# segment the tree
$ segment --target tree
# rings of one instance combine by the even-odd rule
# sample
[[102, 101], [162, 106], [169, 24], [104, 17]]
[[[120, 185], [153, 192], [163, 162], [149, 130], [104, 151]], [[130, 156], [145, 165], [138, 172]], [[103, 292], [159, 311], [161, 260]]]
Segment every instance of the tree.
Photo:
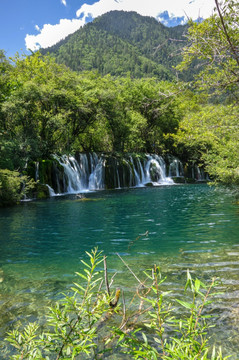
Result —
[[22, 176], [19, 172], [7, 170], [8, 169], [2, 170], [0, 168], [0, 206], [7, 206], [12, 205], [18, 203], [30, 190], [34, 189], [35, 185], [34, 181], [26, 176]]
[[5, 130], [8, 134], [9, 140], [12, 142], [17, 139], [19, 144], [19, 149], [16, 153], [25, 163], [29, 160], [36, 160], [41, 157], [46, 158], [56, 151], [70, 151], [71, 147], [75, 140], [80, 134], [84, 133], [87, 127], [95, 121], [95, 117], [97, 100], [90, 92], [85, 90], [82, 79], [75, 73], [64, 66], [56, 64], [54, 60], [48, 56], [42, 56], [38, 52], [29, 57], [23, 58], [17, 57], [13, 59], [15, 65], [9, 76], [8, 82], [11, 90], [2, 105], [2, 116]]
[[[215, 8], [212, 16], [200, 23], [190, 23], [188, 38], [191, 44], [184, 49], [183, 61], [178, 68], [182, 70], [196, 63], [200, 70], [199, 74], [195, 76], [195, 81], [188, 85], [195, 90], [196, 96], [190, 96], [190, 101], [186, 100], [188, 94], [182, 99], [185, 115], [180, 124], [178, 133], [175, 137], [178, 152], [186, 158], [190, 158], [204, 165], [206, 169], [213, 178], [227, 184], [239, 184], [239, 160], [237, 146], [239, 137], [238, 118], [239, 83], [239, 2], [234, 0], [215, 0]], [[210, 105], [205, 97], [209, 96]]]
[[235, 0], [224, 0], [220, 2], [215, 0], [215, 8], [212, 16], [200, 23], [191, 23], [188, 34], [188, 39], [191, 44], [184, 49], [183, 61], [178, 68], [182, 70], [187, 69], [190, 64], [197, 60], [197, 66], [202, 69], [196, 78], [196, 84], [200, 90], [210, 90], [211, 93], [219, 94], [226, 93], [238, 97], [239, 95], [239, 3]]

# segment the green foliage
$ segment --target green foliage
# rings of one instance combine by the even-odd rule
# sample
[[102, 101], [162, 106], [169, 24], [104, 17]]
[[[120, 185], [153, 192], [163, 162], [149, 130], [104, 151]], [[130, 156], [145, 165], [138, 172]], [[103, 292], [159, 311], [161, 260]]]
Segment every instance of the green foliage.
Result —
[[14, 204], [19, 202], [28, 192], [28, 191], [32, 190], [35, 184], [34, 184], [33, 180], [30, 180], [27, 176], [23, 176], [19, 173], [20, 172], [7, 170], [8, 169], [2, 170], [0, 168], [0, 206], [2, 206]]
[[[0, 107], [1, 105], [1, 104], [6, 98], [9, 92], [8, 76], [9, 72], [9, 71], [12, 67], [12, 66], [6, 57], [4, 51], [2, 50], [0, 50]], [[0, 109], [0, 118], [1, 116], [1, 107]]]
[[94, 104], [91, 106], [89, 99], [85, 99], [79, 86], [79, 82], [76, 75], [62, 66], [57, 65], [54, 60], [47, 57], [43, 58], [38, 52], [30, 57], [24, 59], [14, 58], [15, 66], [10, 75], [11, 92], [6, 101], [3, 103], [2, 108], [4, 127], [7, 131], [11, 140], [17, 139], [21, 150], [20, 157], [29, 160], [33, 160], [43, 157], [48, 157], [52, 152], [56, 151], [59, 144], [68, 147], [72, 136], [76, 136], [83, 131], [87, 125], [91, 123], [91, 115], [94, 110]]
[[175, 72], [172, 67], [180, 62], [181, 58], [179, 49], [185, 41], [183, 35], [187, 28], [186, 26], [180, 26], [175, 28], [168, 28], [164, 26], [155, 19], [142, 16], [134, 12], [112, 11], [99, 17], [62, 41], [48, 49], [42, 50], [44, 54], [48, 52], [54, 56], [58, 63], [62, 63], [68, 66], [75, 71], [97, 70], [102, 75], [125, 76], [129, 72], [132, 78], [151, 77], [156, 77], [162, 80], [173, 80], [175, 76]]
[[98, 105], [99, 119], [105, 123], [108, 134], [108, 139], [111, 139], [111, 151], [139, 152], [148, 151], [146, 152], [162, 151], [164, 148], [164, 134], [175, 131], [178, 125], [178, 122], [181, 116], [177, 100], [175, 98], [175, 87], [165, 82], [158, 82], [154, 79], [131, 80], [129, 77], [125, 79], [121, 78], [115, 80], [109, 76], [99, 80], [99, 86], [97, 83], [97, 91], [100, 91], [100, 98]]
[[[215, 0], [216, 7], [212, 16], [200, 23], [190, 23], [188, 34], [189, 46], [185, 47], [183, 57], [183, 62], [178, 66], [178, 70], [184, 70], [196, 62], [200, 71], [193, 82], [189, 84], [191, 89], [193, 88], [197, 96], [187, 93], [182, 102], [182, 108], [185, 112], [185, 116], [180, 124], [178, 132], [174, 138], [178, 153], [185, 161], [189, 159], [194, 160], [204, 165], [209, 174], [216, 180], [228, 184], [239, 184], [239, 160], [237, 146], [239, 137], [238, 124], [239, 57], [238, 53], [239, 41], [239, 32], [238, 28], [239, 18], [239, 5], [237, 1], [229, 0], [219, 1]], [[209, 106], [206, 96], [212, 102]]]
[[239, 30], [238, 26], [239, 20], [239, 5], [237, 1], [231, 0], [225, 0], [220, 2], [216, 0], [216, 7], [213, 15], [207, 19], [200, 23], [192, 23], [189, 29], [188, 40], [190, 45], [184, 48], [183, 61], [178, 68], [180, 70], [185, 69], [196, 60], [199, 61], [199, 67], [201, 70], [199, 74], [196, 78], [196, 84], [197, 89], [202, 90], [209, 91], [220, 95], [222, 93], [232, 96], [233, 93], [238, 99], [239, 64], [239, 56], [238, 52], [239, 42]]
[[12, 66], [2, 54], [1, 72], [2, 92], [0, 100], [0, 169], [17, 170], [23, 172], [29, 163], [49, 159], [53, 153], [68, 153], [72, 151], [77, 151], [160, 152], [166, 151], [164, 134], [175, 132], [182, 115], [179, 110], [179, 104], [175, 95], [176, 87], [166, 82], [160, 82], [155, 79], [138, 79], [132, 80], [129, 76], [115, 79], [109, 75], [102, 78], [99, 74], [90, 72], [78, 74], [57, 63], [49, 56], [44, 56], [37, 52], [29, 57], [19, 58], [18, 55], [10, 61], [15, 64]]
[[76, 283], [72, 289], [74, 292], [73, 296], [66, 295], [62, 301], [50, 309], [47, 320], [47, 330], [40, 334], [38, 325], [34, 323], [29, 325], [21, 332], [17, 330], [13, 330], [9, 335], [7, 339], [17, 350], [18, 354], [11, 357], [13, 359], [49, 359], [53, 354], [58, 359], [76, 359], [78, 354], [85, 354], [87, 355], [94, 354], [97, 346], [97, 325], [102, 318], [103, 314], [107, 313], [110, 300], [106, 293], [100, 291], [100, 287], [101, 277], [97, 269], [103, 260], [101, 254], [95, 250], [88, 254], [89, 258], [89, 263], [82, 261], [85, 267], [84, 273], [77, 273], [82, 282]]
[[234, 105], [208, 105], [203, 98], [188, 94], [188, 100], [184, 99], [181, 103], [181, 110], [186, 114], [181, 121], [177, 133], [173, 135], [174, 145], [177, 150], [178, 156], [186, 162], [190, 159], [204, 166], [205, 170], [210, 174], [213, 179], [221, 183], [239, 185], [239, 160], [237, 148], [239, 139], [238, 116], [238, 106]]
[[[161, 151], [164, 147], [163, 135], [169, 132], [174, 132], [177, 127], [180, 116], [178, 105], [174, 95], [175, 90], [173, 86], [166, 82], [159, 82], [153, 79], [132, 80], [128, 77], [115, 79], [110, 76], [102, 77], [94, 73], [83, 73], [79, 75], [62, 66], [56, 64], [52, 58], [37, 53], [29, 57], [21, 59], [17, 57], [13, 60], [16, 66], [9, 71], [8, 83], [11, 90], [1, 107], [2, 115], [0, 139], [0, 145], [7, 156], [1, 166], [13, 169], [18, 167], [23, 168], [28, 161], [36, 161], [41, 158], [49, 158], [52, 153], [59, 152], [69, 152], [73, 150], [84, 151]], [[11, 159], [14, 151], [14, 160]]]
[[218, 284], [214, 278], [209, 286], [203, 283], [198, 279], [193, 280], [188, 270], [185, 294], [188, 289], [192, 296], [187, 295], [187, 300], [179, 300], [175, 303], [184, 309], [180, 318], [174, 315], [174, 311], [167, 300], [167, 293], [161, 290], [161, 286], [165, 279], [161, 278], [160, 268], [155, 265], [153, 269], [144, 272], [146, 279], [142, 282], [123, 260], [124, 263], [139, 283], [130, 305], [132, 309], [126, 309], [126, 302], [124, 296], [122, 309], [117, 303], [119, 299], [119, 289], [115, 293], [117, 298], [114, 302], [108, 283], [106, 259], [104, 260], [106, 291], [102, 290], [103, 279], [98, 269], [103, 260], [102, 254], [95, 250], [88, 254], [89, 262], [82, 261], [84, 268], [83, 273], [77, 273], [81, 281], [75, 284], [73, 288], [73, 295], [65, 295], [61, 302], [50, 308], [44, 332], [36, 323], [30, 324], [23, 330], [14, 330], [8, 333], [7, 341], [11, 343], [16, 350], [15, 354], [10, 356], [10, 359], [78, 359], [83, 358], [100, 359], [105, 353], [109, 356], [123, 353], [134, 359], [160, 359], [164, 360], [175, 359], [185, 359], [222, 360], [228, 358], [222, 356], [221, 349], [210, 348], [208, 330], [210, 326], [207, 322], [210, 318], [205, 311], [205, 307], [209, 305], [215, 295], [212, 289]]
[[154, 269], [145, 273], [152, 282], [151, 287], [144, 290], [144, 294], [139, 294], [141, 301], [146, 301], [149, 305], [148, 311], [149, 319], [144, 320], [144, 325], [149, 331], [149, 336], [146, 329], [144, 333], [140, 328], [131, 332], [115, 329], [116, 334], [120, 337], [118, 341], [119, 345], [124, 349], [124, 352], [129, 354], [135, 359], [160, 359], [164, 360], [175, 359], [215, 359], [223, 359], [221, 349], [218, 349], [217, 354], [214, 347], [212, 355], [209, 358], [210, 347], [208, 341], [208, 330], [210, 326], [206, 321], [211, 317], [203, 312], [205, 306], [209, 305], [213, 296], [212, 290], [216, 285], [216, 281], [214, 278], [209, 286], [202, 283], [199, 279], [193, 280], [188, 270], [187, 273], [187, 280], [185, 288], [185, 292], [189, 287], [192, 296], [190, 301], [175, 300], [186, 310], [181, 317], [173, 315], [174, 311], [171, 306], [166, 302], [167, 293], [161, 291], [160, 286], [164, 281], [161, 276], [159, 267], [154, 266]]

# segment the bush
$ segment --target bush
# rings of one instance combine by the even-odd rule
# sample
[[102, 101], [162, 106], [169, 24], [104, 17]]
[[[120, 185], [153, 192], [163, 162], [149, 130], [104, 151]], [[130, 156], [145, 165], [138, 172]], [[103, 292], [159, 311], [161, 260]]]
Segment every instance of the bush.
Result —
[[[210, 348], [208, 330], [210, 326], [207, 323], [209, 316], [205, 314], [204, 308], [211, 302], [212, 290], [217, 283], [214, 278], [209, 286], [202, 283], [199, 279], [193, 280], [188, 270], [185, 291], [190, 290], [191, 302], [177, 300], [177, 304], [185, 310], [180, 319], [173, 315], [173, 310], [167, 299], [167, 294], [159, 289], [164, 281], [157, 266], [150, 270], [144, 272], [146, 278], [143, 282], [137, 277], [125, 262], [121, 259], [127, 268], [139, 283], [130, 305], [131, 309], [126, 309], [126, 302], [122, 290], [122, 306], [118, 305], [120, 289], [111, 290], [112, 278], [110, 286], [108, 282], [106, 258], [96, 249], [89, 253], [89, 263], [82, 261], [85, 267], [83, 273], [77, 273], [82, 282], [74, 284], [72, 295], [65, 295], [63, 300], [50, 308], [44, 332], [40, 331], [39, 325], [35, 323], [29, 324], [23, 331], [15, 330], [8, 333], [7, 341], [11, 343], [16, 349], [16, 354], [11, 356], [10, 359], [46, 359], [101, 359], [105, 354], [117, 356], [124, 354], [124, 359], [160, 359], [164, 360], [175, 359], [179, 360], [201, 359], [222, 360], [227, 358], [222, 356], [221, 349]], [[103, 278], [97, 269], [104, 260], [106, 290], [102, 290]]]
[[12, 171], [5, 169], [4, 170], [0, 169], [0, 206], [12, 205], [18, 203], [34, 185], [34, 181], [29, 179], [27, 176], [22, 175], [18, 172], [16, 171]]

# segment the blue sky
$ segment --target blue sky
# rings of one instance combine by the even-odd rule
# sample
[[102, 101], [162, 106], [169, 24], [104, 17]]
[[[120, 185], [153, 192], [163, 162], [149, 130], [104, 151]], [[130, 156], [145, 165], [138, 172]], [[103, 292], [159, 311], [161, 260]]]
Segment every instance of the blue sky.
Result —
[[142, 15], [153, 16], [166, 25], [174, 25], [179, 22], [184, 23], [188, 17], [195, 19], [202, 17], [206, 18], [211, 15], [215, 0], [115, 0], [36, 0], [0, 0], [0, 49], [5, 50], [7, 56], [14, 56], [17, 51], [20, 53], [28, 53], [27, 49], [37, 50], [40, 46], [44, 48], [52, 45], [76, 30], [82, 26], [91, 19], [101, 15], [111, 10], [115, 10], [136, 11]]

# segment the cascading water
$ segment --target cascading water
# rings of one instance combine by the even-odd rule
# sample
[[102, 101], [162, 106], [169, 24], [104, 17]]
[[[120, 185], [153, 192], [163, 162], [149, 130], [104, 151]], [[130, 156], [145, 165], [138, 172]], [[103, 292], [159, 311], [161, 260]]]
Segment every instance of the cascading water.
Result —
[[196, 177], [197, 181], [205, 181], [205, 175], [204, 170], [196, 165], [195, 167], [196, 173]]
[[138, 158], [137, 157], [134, 162], [134, 160], [131, 155], [130, 157], [130, 161], [133, 167], [134, 176], [135, 182], [135, 186], [138, 187], [142, 186], [142, 181], [143, 169], [141, 164]]
[[155, 185], [167, 185], [172, 184], [174, 183], [172, 179], [171, 178], [166, 176], [166, 166], [165, 162], [163, 158], [157, 155], [147, 155], [148, 160], [145, 167], [145, 183], [149, 183], [152, 182], [154, 186]]
[[[92, 165], [91, 169], [91, 173], [89, 177], [89, 184], [88, 189], [91, 190], [99, 190], [104, 189], [104, 169], [105, 163], [103, 159], [102, 158], [98, 159], [98, 157], [94, 157], [95, 161], [95, 169]], [[96, 155], [95, 153], [94, 156]]]
[[39, 162], [36, 162], [35, 165], [35, 181], [38, 181], [39, 179]]
[[144, 162], [144, 166], [142, 166], [142, 164], [138, 158], [137, 159], [137, 168], [139, 172], [138, 173], [140, 181], [138, 185], [139, 186], [145, 186], [143, 185], [147, 183], [147, 172], [146, 168], [147, 164], [147, 161]]
[[120, 189], [121, 188], [119, 174], [118, 168], [116, 168], [116, 174], [117, 184], [117, 188]]
[[87, 157], [87, 154], [79, 154], [78, 162], [74, 156], [68, 156], [64, 155], [60, 157], [55, 156], [55, 160], [64, 168], [64, 193], [78, 193], [87, 191], [92, 190], [99, 190], [104, 188], [104, 163], [103, 159], [98, 157], [97, 154], [89, 154]]
[[57, 195], [56, 194], [53, 188], [51, 187], [47, 184], [46, 185], [48, 188], [50, 197]]
[[169, 169], [169, 177], [180, 177], [184, 176], [183, 166], [180, 160], [176, 159], [174, 159], [170, 162]]
[[66, 192], [69, 193], [79, 192], [83, 190], [85, 181], [84, 177], [84, 173], [82, 173], [81, 167], [77, 162], [73, 156], [67, 157], [69, 156], [64, 155], [60, 158], [56, 158], [62, 167], [63, 165], [65, 178], [67, 179], [67, 185]]
[[[160, 156], [155, 154], [133, 155], [126, 155], [122, 157], [111, 155], [98, 155], [95, 153], [84, 154], [78, 153], [75, 157], [64, 155], [60, 157], [54, 155], [54, 160], [52, 174], [52, 182], [48, 182], [48, 186], [50, 190], [50, 195], [63, 194], [74, 194], [91, 191], [106, 189], [133, 187], [141, 187], [151, 185], [155, 186], [166, 185], [170, 185], [174, 184], [172, 177], [183, 177], [183, 166], [179, 160], [171, 157], [167, 160], [167, 167], [164, 159]], [[38, 164], [36, 171], [38, 177], [39, 168]], [[197, 169], [197, 179], [199, 176], [199, 172]]]
[[205, 173], [203, 168], [198, 166], [197, 164], [193, 163], [191, 167], [191, 172], [190, 176], [197, 182], [203, 182], [210, 181], [209, 177], [207, 173]]

